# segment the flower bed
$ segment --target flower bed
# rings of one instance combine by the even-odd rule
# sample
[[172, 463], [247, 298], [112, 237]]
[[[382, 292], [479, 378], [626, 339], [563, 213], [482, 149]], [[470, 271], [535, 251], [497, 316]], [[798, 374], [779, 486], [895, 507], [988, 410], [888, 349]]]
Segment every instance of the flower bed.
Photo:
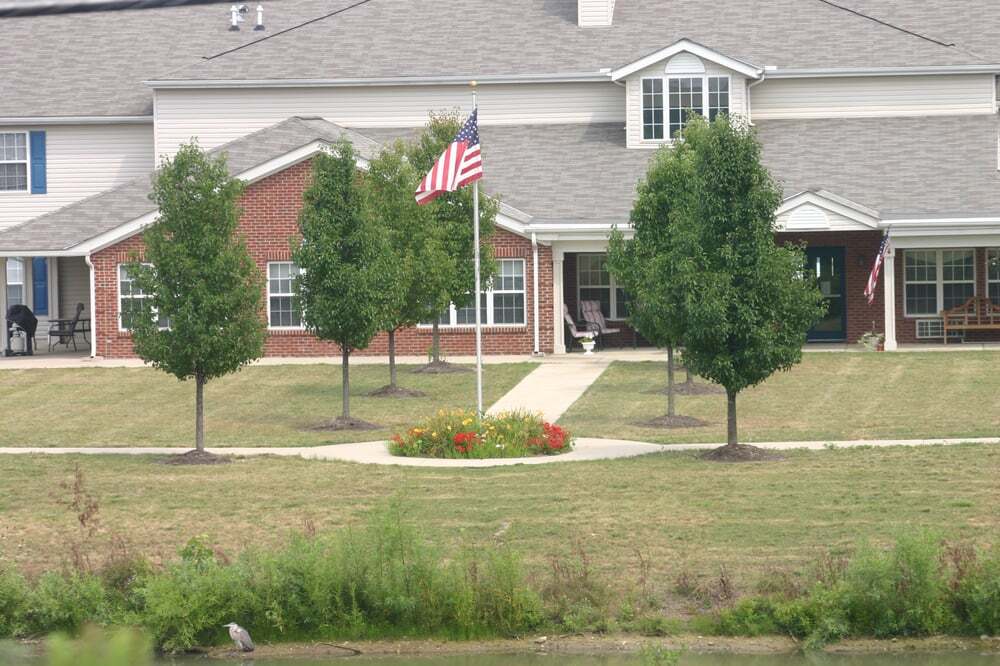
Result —
[[560, 454], [572, 450], [572, 439], [568, 431], [558, 426], [545, 422], [540, 415], [521, 412], [510, 412], [478, 419], [474, 413], [460, 410], [450, 411], [443, 410], [404, 433], [394, 435], [388, 444], [392, 455], [409, 457], [458, 458], [510, 458]]

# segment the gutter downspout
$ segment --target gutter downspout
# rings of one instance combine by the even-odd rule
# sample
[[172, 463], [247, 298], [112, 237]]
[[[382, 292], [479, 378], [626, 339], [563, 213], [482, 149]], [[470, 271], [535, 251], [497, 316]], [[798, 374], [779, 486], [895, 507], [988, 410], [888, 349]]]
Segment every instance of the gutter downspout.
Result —
[[538, 248], [537, 238], [536, 234], [532, 231], [533, 269], [533, 322], [534, 356], [541, 356], [539, 337], [540, 332], [539, 315], [539, 271]]
[[767, 70], [766, 67], [761, 67], [761, 74], [759, 79], [755, 81], [748, 81], [746, 89], [747, 120], [751, 126], [753, 124], [752, 111], [752, 88], [764, 82], [766, 78], [766, 74]]
[[92, 261], [92, 255], [89, 254], [85, 256], [85, 261], [89, 269], [90, 316], [91, 318], [91, 358], [96, 358], [97, 354], [97, 334], [98, 330], [97, 326], [96, 307], [95, 267]]

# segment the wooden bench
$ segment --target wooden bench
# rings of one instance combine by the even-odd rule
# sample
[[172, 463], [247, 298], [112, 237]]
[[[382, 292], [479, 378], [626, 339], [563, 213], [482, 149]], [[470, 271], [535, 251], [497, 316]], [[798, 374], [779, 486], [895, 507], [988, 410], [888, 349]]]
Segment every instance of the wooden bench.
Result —
[[940, 312], [943, 323], [944, 344], [948, 343], [949, 330], [1000, 330], [1000, 308], [987, 297], [979, 296], [968, 299], [963, 305]]

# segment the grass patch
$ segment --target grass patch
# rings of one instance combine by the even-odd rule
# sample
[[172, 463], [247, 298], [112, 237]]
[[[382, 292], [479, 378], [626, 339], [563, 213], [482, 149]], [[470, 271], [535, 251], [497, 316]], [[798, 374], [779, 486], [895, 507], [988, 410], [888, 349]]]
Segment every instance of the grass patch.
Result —
[[[961, 353], [843, 354], [806, 353], [801, 364], [741, 394], [738, 400], [740, 436], [742, 442], [933, 438], [997, 436], [1000, 428], [1000, 355], [994, 352], [965, 352]], [[637, 425], [666, 413], [666, 396], [646, 393], [666, 385], [666, 363], [616, 362], [558, 422], [580, 437], [611, 437], [663, 443], [724, 442], [726, 438], [726, 395], [677, 396], [677, 413], [707, 422], [704, 428], [651, 429]]]
[[[413, 374], [404, 366], [400, 372], [400, 384], [427, 394], [420, 398], [390, 399], [367, 396], [389, 380], [386, 365], [358, 365], [351, 367], [352, 413], [354, 417], [378, 424], [381, 428], [363, 433], [320, 431], [313, 429], [340, 414], [341, 386], [339, 365], [255, 366], [210, 383], [206, 387], [206, 437], [208, 447], [246, 446], [250, 447], [303, 446], [385, 439], [439, 408], [475, 408], [475, 376], [472, 372], [447, 375]], [[3, 423], [3, 444], [9, 446], [193, 446], [194, 423], [194, 385], [190, 382], [183, 383], [159, 371], [147, 368], [98, 368], [90, 369], [41, 369], [0, 371], [0, 401], [7, 413], [17, 415]], [[485, 370], [484, 400], [488, 405], [498, 400], [536, 366], [530, 363], [488, 365]]]
[[[798, 571], [829, 551], [847, 553], [862, 539], [878, 544], [907, 526], [932, 529], [949, 539], [989, 544], [1000, 531], [1000, 446], [958, 446], [789, 452], [783, 462], [725, 467], [698, 459], [696, 453], [664, 453], [636, 459], [483, 469], [432, 469], [371, 466], [277, 458], [237, 459], [232, 465], [172, 467], [129, 456], [0, 456], [0, 568], [9, 563], [30, 574], [56, 569], [79, 558], [66, 546], [79, 529], [78, 511], [66, 509], [74, 497], [74, 468], [79, 465], [88, 495], [97, 503], [100, 534], [124, 536], [130, 548], [149, 555], [156, 565], [169, 561], [193, 534], [231, 555], [248, 548], [279, 548], [297, 531], [327, 532], [362, 523], [366, 513], [397, 492], [405, 499], [409, 513], [430, 540], [447, 549], [499, 539], [523, 555], [529, 571], [547, 575], [554, 557], [565, 558], [580, 550], [588, 554], [591, 574], [619, 588], [642, 575], [654, 594], [671, 593], [683, 577], [691, 589], [717, 581], [724, 566], [730, 580], [716, 596], [752, 592], [759, 577], [772, 571]], [[76, 504], [86, 509], [91, 503], [85, 497]]]

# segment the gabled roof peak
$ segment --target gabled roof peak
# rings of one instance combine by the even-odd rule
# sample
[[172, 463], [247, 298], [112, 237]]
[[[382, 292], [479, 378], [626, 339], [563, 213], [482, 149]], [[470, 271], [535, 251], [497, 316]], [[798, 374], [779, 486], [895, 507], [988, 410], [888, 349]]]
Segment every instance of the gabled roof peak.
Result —
[[691, 40], [683, 38], [664, 48], [612, 71], [611, 80], [617, 81], [654, 64], [668, 59], [680, 53], [689, 53], [698, 57], [739, 73], [749, 78], [758, 79], [762, 74], [764, 68], [728, 56]]

